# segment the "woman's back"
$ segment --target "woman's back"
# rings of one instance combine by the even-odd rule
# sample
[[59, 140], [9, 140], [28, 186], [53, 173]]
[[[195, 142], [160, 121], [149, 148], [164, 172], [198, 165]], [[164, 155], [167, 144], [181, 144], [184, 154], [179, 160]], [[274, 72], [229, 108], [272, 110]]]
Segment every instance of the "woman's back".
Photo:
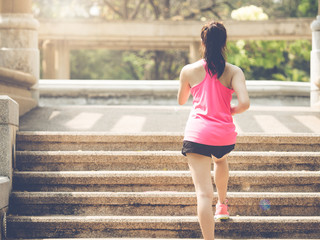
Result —
[[[187, 73], [189, 77], [188, 80], [190, 87], [192, 87], [202, 82], [207, 72], [203, 66], [203, 60], [200, 60], [196, 62], [188, 65], [183, 68], [189, 73]], [[222, 85], [223, 85], [228, 88], [232, 89], [232, 79], [234, 72], [238, 70], [237, 67], [229, 63], [226, 63], [225, 69], [223, 73], [218, 79]]]
[[[193, 96], [193, 108], [186, 126], [185, 135], [185, 140], [210, 145], [230, 145], [235, 143], [236, 139], [236, 134], [230, 110], [230, 102], [232, 98], [233, 90], [222, 84], [215, 73], [212, 77], [209, 73], [205, 60], [201, 60], [189, 67], [189, 78], [191, 89], [191, 93]], [[225, 84], [229, 84], [225, 75], [223, 73], [220, 79], [223, 79]]]

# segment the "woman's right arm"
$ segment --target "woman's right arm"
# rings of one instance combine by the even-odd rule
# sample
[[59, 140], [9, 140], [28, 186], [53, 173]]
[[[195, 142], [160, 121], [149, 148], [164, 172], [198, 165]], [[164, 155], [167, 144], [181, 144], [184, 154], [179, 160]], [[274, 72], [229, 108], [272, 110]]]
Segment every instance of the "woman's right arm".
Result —
[[238, 101], [238, 105], [234, 107], [231, 107], [231, 114], [233, 115], [241, 113], [247, 110], [250, 106], [250, 101], [248, 93], [246, 86], [245, 76], [240, 68], [236, 67], [232, 79], [232, 87], [235, 92], [237, 96]]
[[184, 105], [187, 101], [190, 95], [190, 88], [191, 90], [188, 80], [188, 69], [186, 65], [181, 71], [180, 75], [179, 84], [180, 82], [179, 87], [178, 94], [177, 98], [179, 105]]

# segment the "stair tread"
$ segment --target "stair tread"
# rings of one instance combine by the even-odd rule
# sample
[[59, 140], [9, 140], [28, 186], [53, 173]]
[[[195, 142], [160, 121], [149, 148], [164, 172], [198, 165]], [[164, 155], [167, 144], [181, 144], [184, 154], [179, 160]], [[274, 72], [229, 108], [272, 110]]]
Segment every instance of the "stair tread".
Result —
[[[89, 240], [93, 239], [98, 240], [154, 240], [155, 238], [72, 238], [72, 240]], [[49, 238], [33, 239], [29, 239], [17, 238], [19, 239], [11, 238], [7, 238], [7, 240], [70, 240], [70, 238]], [[173, 240], [182, 239], [180, 238], [157, 238], [155, 239], [158, 240]], [[248, 238], [243, 239], [237, 238], [228, 239], [224, 238], [223, 239], [224, 240], [248, 240]], [[183, 240], [200, 240], [199, 238], [183, 238]], [[252, 240], [266, 240], [268, 239], [264, 239], [260, 238], [261, 239], [249, 239]], [[311, 240], [309, 239], [294, 239], [297, 240]], [[284, 239], [274, 239], [274, 238], [271, 240], [286, 240]], [[222, 240], [222, 239], [218, 238], [215, 240]], [[312, 239], [315, 240], [320, 240], [320, 239]], [[268, 238], [269, 240], [271, 239], [269, 238]], [[204, 239], [200, 239], [202, 240]]]
[[[176, 177], [191, 176], [190, 171], [183, 171], [185, 170], [175, 171], [172, 170], [168, 171], [159, 170], [143, 171], [116, 171], [101, 170], [97, 171], [15, 171], [14, 175], [32, 175], [42, 177], [40, 176], [53, 177], [60, 177], [85, 176], [89, 177], [100, 176], [117, 176], [121, 177], [130, 176], [155, 177], [160, 176], [172, 176]], [[230, 171], [230, 176], [241, 176], [245, 177], [252, 176], [261, 176], [284, 177], [292, 177], [297, 176], [312, 177], [320, 177], [320, 171]]]
[[[148, 150], [138, 151], [89, 151], [85, 150], [63, 151], [54, 151], [50, 150], [36, 151], [24, 150], [26, 151], [16, 151], [17, 155], [113, 155], [111, 156], [118, 155], [139, 155], [137, 156], [144, 155], [173, 155], [182, 156], [181, 151], [164, 151], [154, 150], [146, 151]], [[232, 151], [228, 156], [241, 156], [245, 155], [254, 156], [299, 156], [320, 156], [320, 152], [304, 151], [296, 152], [290, 151], [286, 152], [274, 151]]]
[[[34, 240], [46, 239], [67, 240], [66, 237], [81, 237], [85, 240], [92, 236], [98, 239], [112, 240], [124, 239], [151, 240], [151, 236], [157, 236], [161, 240], [174, 240], [182, 229], [186, 240], [193, 236], [199, 239], [199, 223], [196, 214], [196, 198], [190, 172], [187, 168], [187, 160], [179, 151], [184, 136], [180, 133], [157, 133], [117, 134], [105, 132], [22, 132], [17, 132], [17, 168], [14, 172], [13, 191], [11, 195], [11, 203], [18, 210], [7, 216], [7, 222], [12, 237], [27, 237]], [[228, 195], [231, 217], [227, 222], [217, 222], [217, 237], [225, 236], [234, 239], [248, 236], [262, 240], [268, 236], [285, 239], [299, 238], [302, 240], [312, 234], [313, 239], [318, 238], [320, 223], [317, 207], [320, 203], [320, 192], [317, 191], [320, 183], [320, 170], [316, 167], [320, 162], [320, 152], [316, 150], [320, 145], [320, 134], [299, 133], [285, 134], [267, 134], [254, 133], [239, 135], [237, 139], [238, 148], [229, 155], [229, 163], [234, 167], [230, 173], [230, 191]], [[273, 213], [261, 213], [261, 200], [269, 200]], [[119, 208], [119, 212], [113, 211], [115, 205], [124, 205]], [[263, 165], [276, 167], [264, 169]], [[225, 230], [227, 234], [218, 235]], [[31, 211], [22, 211], [26, 207]], [[172, 167], [164, 167], [170, 163]], [[129, 169], [130, 164], [136, 165]], [[153, 170], [147, 170], [151, 165]], [[157, 212], [152, 212], [156, 206]], [[138, 168], [139, 164], [145, 168]]]
[[[140, 237], [147, 237], [152, 236], [157, 233], [156, 237], [173, 237], [184, 236], [190, 238], [191, 235], [199, 238], [200, 232], [198, 217], [194, 216], [70, 216], [8, 216], [7, 218], [7, 223], [9, 227], [17, 229], [16, 232], [10, 232], [11, 236], [23, 236], [27, 234], [28, 238], [33, 238], [37, 236], [45, 237], [47, 233], [52, 237], [59, 237], [62, 233], [69, 237], [115, 237], [127, 237], [131, 236]], [[290, 216], [286, 217], [274, 217], [246, 216], [242, 217], [236, 216], [231, 216], [229, 220], [225, 222], [216, 221], [216, 234], [221, 236], [222, 232], [230, 236], [240, 236], [244, 237], [249, 235], [254, 238], [259, 237], [264, 237], [272, 235], [278, 238], [284, 238], [294, 236], [297, 238], [305, 238], [306, 236], [314, 238], [318, 237], [320, 226], [320, 216], [310, 216], [304, 217], [300, 216], [294, 217]], [[81, 229], [80, 235], [75, 235], [73, 229]], [[38, 233], [40, 230], [45, 232]]]
[[[6, 218], [8, 222], [32, 222], [34, 223], [46, 221], [49, 222], [60, 222], [64, 223], [71, 222], [86, 222], [90, 223], [99, 222], [116, 222], [120, 223], [127, 222], [188, 222], [198, 222], [198, 218], [195, 216], [75, 216], [71, 215], [39, 216], [14, 216], [10, 215]], [[294, 223], [311, 222], [315, 222], [320, 224], [320, 216], [230, 216], [230, 221], [223, 222], [225, 223], [229, 222], [248, 223], [260, 223], [267, 222], [278, 223], [289, 222]]]
[[[67, 140], [61, 137], [70, 137], [73, 139], [79, 139], [89, 141], [97, 137], [101, 137], [107, 139], [111, 137], [115, 140], [122, 139], [122, 141], [131, 141], [131, 139], [126, 138], [129, 136], [133, 138], [138, 139], [142, 137], [147, 138], [156, 137], [179, 138], [183, 137], [183, 132], [151, 132], [129, 133], [114, 133], [106, 131], [105, 132], [87, 131], [86, 132], [80, 131], [17, 131], [17, 140], [27, 140], [33, 137], [39, 140], [45, 139], [60, 140]], [[282, 133], [278, 134], [274, 133], [263, 133], [253, 132], [251, 133], [242, 133], [237, 136], [243, 140], [247, 140], [248, 137], [255, 140], [258, 139], [263, 140], [263, 138], [273, 139], [279, 142], [279, 138], [286, 139], [292, 137], [306, 138], [304, 137], [313, 138], [320, 138], [320, 133]], [[294, 143], [295, 142], [299, 143], [299, 140], [297, 138], [296, 140], [292, 139]], [[156, 141], [167, 140], [160, 138]], [[85, 138], [89, 136], [91, 138]]]
[[[139, 203], [148, 205], [153, 204], [180, 205], [196, 205], [196, 194], [193, 192], [154, 191], [146, 192], [20, 192], [14, 191], [11, 195], [11, 199], [15, 205], [16, 203], [25, 204], [83, 204], [96, 205], [103, 204], [122, 205]], [[320, 204], [320, 193], [316, 192], [308, 192], [304, 193], [300, 192], [293, 193], [289, 192], [284, 193], [272, 192], [228, 192], [229, 205], [238, 204], [250, 204], [257, 205], [260, 201], [266, 199], [272, 203], [272, 205], [295, 205], [312, 206], [316, 204]]]
[[[187, 159], [181, 153], [181, 151], [16, 151], [16, 168], [20, 171], [90, 171], [109, 170], [113, 171], [126, 170], [188, 170]], [[320, 170], [320, 152], [281, 152], [233, 151], [228, 155], [228, 160], [231, 170], [302, 170], [315, 171]]]
[[[25, 192], [13, 191], [11, 197], [18, 198], [30, 198], [37, 197], [48, 198], [52, 197], [77, 198], [84, 198], [82, 197], [91, 198], [101, 197], [116, 198], [139, 197], [152, 198], [150, 197], [158, 198], [177, 197], [181, 198], [183, 197], [187, 198], [192, 197], [196, 197], [196, 192], [185, 192], [163, 191], [134, 192]], [[269, 199], [280, 198], [316, 198], [320, 197], [320, 192], [228, 192], [228, 198], [264, 198], [268, 197]]]

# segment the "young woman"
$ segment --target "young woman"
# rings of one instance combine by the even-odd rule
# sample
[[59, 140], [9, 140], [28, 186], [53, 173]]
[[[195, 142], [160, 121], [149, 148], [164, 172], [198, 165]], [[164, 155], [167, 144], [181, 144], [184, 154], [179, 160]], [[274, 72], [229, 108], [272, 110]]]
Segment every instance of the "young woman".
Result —
[[[214, 221], [212, 209], [213, 193], [214, 193], [212, 181], [211, 170], [212, 158], [214, 161], [214, 179], [218, 194], [218, 200], [216, 207], [215, 219], [229, 219], [229, 214], [227, 208], [227, 200], [226, 198], [229, 174], [229, 170], [227, 160], [227, 155], [234, 149], [237, 135], [233, 121], [232, 115], [241, 113], [248, 109], [250, 104], [245, 82], [245, 77], [241, 69], [238, 67], [226, 62], [225, 55], [226, 42], [227, 36], [225, 27], [220, 23], [213, 21], [203, 26], [201, 34], [203, 53], [203, 59], [191, 64], [184, 66], [180, 74], [180, 85], [178, 95], [178, 101], [181, 106], [186, 103], [191, 92], [193, 99], [193, 107], [186, 125], [182, 153], [183, 155], [187, 156], [189, 166], [195, 187], [197, 198], [197, 212], [203, 236], [205, 240], [210, 240], [214, 239]], [[233, 92], [237, 94], [238, 105], [232, 108], [230, 104]]]

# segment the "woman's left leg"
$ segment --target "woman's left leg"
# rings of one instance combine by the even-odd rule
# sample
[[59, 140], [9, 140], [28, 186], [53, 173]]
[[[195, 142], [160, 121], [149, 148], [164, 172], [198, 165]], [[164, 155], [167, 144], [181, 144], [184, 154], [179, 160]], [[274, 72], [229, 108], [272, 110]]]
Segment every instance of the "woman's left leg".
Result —
[[214, 181], [217, 189], [218, 197], [218, 204], [225, 204], [227, 193], [228, 184], [229, 176], [229, 169], [227, 159], [227, 155], [225, 155], [225, 156], [219, 159], [213, 157], [214, 163]]

